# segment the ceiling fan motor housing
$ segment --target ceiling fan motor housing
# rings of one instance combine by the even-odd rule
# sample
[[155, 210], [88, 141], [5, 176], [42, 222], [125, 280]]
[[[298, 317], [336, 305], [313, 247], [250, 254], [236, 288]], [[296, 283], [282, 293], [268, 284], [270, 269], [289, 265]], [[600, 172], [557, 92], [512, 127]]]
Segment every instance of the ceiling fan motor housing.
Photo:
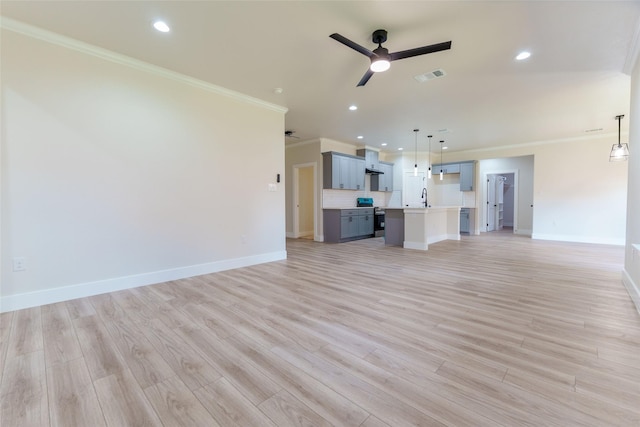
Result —
[[373, 43], [379, 44], [379, 45], [387, 41], [387, 31], [383, 29], [379, 29], [375, 31], [374, 31], [372, 35], [372, 39]]

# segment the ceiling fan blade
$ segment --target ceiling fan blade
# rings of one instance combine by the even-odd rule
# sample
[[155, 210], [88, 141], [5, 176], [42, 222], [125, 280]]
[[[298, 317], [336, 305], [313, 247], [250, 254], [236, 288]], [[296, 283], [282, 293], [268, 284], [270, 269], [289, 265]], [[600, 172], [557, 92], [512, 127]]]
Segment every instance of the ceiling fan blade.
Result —
[[337, 33], [335, 33], [328, 36], [331, 38], [369, 57], [375, 56], [375, 54], [370, 50], [344, 37]]
[[422, 47], [396, 52], [390, 54], [390, 59], [391, 61], [432, 53], [450, 49], [452, 42], [448, 41], [444, 42]]
[[364, 86], [373, 75], [375, 73], [369, 69], [368, 69], [357, 85], [357, 87], [362, 86]]

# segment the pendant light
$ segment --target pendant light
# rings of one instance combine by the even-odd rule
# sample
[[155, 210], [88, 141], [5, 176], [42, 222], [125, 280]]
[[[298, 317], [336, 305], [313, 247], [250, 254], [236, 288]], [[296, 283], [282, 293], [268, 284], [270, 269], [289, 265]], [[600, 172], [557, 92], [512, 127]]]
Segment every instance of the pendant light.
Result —
[[415, 157], [414, 172], [414, 176], [417, 176], [418, 174], [417, 155], [417, 141], [419, 129], [414, 129], [415, 139]]
[[444, 142], [444, 140], [442, 140], [440, 141], [441, 147], [441, 155], [440, 170], [440, 174], [439, 178], [441, 182], [443, 179], [443, 175], [444, 175], [443, 171], [443, 167], [442, 163], [443, 163], [442, 153], [442, 149]]
[[619, 129], [618, 130], [618, 144], [613, 144], [612, 147], [609, 160], [611, 162], [624, 161], [628, 160], [629, 152], [628, 145], [627, 143], [621, 144], [620, 140], [621, 126], [621, 119], [625, 116], [623, 115], [616, 116], [616, 120], [618, 120]]
[[428, 165], [428, 179], [430, 179], [432, 178], [431, 157], [431, 141], [432, 135], [428, 135], [429, 143]]

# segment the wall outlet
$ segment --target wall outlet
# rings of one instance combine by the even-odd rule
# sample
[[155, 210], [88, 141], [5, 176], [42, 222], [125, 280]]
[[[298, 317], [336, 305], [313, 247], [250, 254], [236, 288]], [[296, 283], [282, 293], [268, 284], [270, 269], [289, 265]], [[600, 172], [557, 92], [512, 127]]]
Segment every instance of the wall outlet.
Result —
[[13, 270], [14, 272], [25, 271], [26, 269], [26, 258], [22, 257], [14, 257], [13, 260]]

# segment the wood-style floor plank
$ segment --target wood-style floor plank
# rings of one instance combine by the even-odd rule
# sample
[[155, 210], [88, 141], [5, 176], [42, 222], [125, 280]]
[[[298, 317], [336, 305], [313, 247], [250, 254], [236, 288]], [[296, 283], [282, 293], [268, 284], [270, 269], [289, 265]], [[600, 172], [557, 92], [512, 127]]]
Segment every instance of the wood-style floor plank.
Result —
[[218, 424], [211, 414], [206, 410], [195, 396], [178, 377], [172, 377], [162, 382], [152, 385], [143, 391], [161, 419], [164, 425], [189, 426], [197, 427], [200, 426], [217, 426]]
[[11, 330], [7, 344], [7, 358], [10, 359], [36, 351], [43, 350], [43, 337], [42, 330], [41, 307], [35, 307], [27, 309], [21, 310], [14, 313]]
[[210, 412], [221, 426], [226, 427], [276, 427], [270, 418], [262, 412], [248, 399], [229, 382], [224, 378], [220, 378], [219, 380], [200, 389], [194, 391], [194, 393], [202, 403], [206, 409]]
[[0, 372], [4, 372], [4, 365], [8, 349], [10, 333], [11, 331], [14, 312], [5, 312], [0, 314]]
[[313, 411], [286, 391], [282, 390], [259, 405], [260, 410], [266, 414], [274, 422], [273, 426], [284, 427], [303, 427], [307, 426], [328, 427], [333, 426], [329, 422]]
[[65, 303], [49, 304], [42, 307], [42, 322], [46, 365], [50, 366], [54, 364], [67, 362], [82, 357], [82, 352]]
[[44, 426], [49, 425], [49, 407], [47, 397], [47, 381], [43, 350], [16, 355], [8, 359], [5, 365], [2, 377], [2, 383], [0, 387], [0, 420], [3, 427]]
[[284, 260], [8, 313], [0, 315], [0, 422], [2, 426], [93, 425], [332, 426], [393, 427], [406, 425], [507, 426], [639, 426], [640, 413], [640, 316], [621, 282], [623, 247], [542, 241], [500, 232], [435, 243], [426, 252], [386, 246], [380, 238], [328, 245], [307, 240], [287, 240], [288, 260]]
[[127, 368], [109, 375], [93, 381], [98, 399], [106, 421], [107, 426], [113, 427], [130, 426], [161, 426], [163, 425], [158, 415], [140, 387], [136, 380]]
[[94, 387], [83, 357], [69, 361], [55, 364], [47, 367], [48, 398], [51, 411], [51, 425], [56, 426], [106, 426], [100, 405], [97, 398]]

